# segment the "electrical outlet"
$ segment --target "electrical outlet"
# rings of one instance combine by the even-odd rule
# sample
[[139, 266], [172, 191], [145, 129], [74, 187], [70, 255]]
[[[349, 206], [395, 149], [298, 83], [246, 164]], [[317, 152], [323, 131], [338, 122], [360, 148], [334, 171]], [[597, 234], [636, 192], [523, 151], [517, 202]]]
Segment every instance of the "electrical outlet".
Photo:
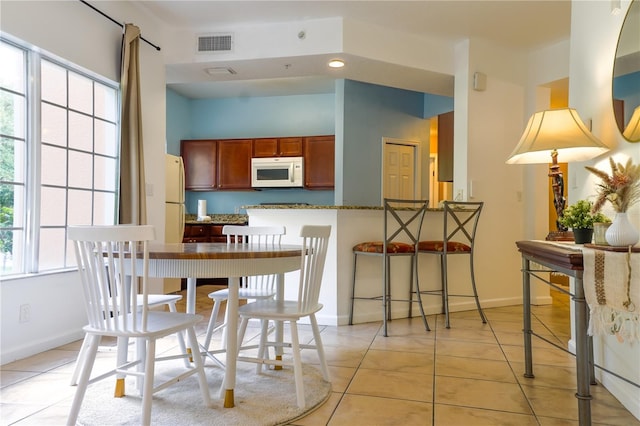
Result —
[[22, 304], [24, 305], [20, 305], [19, 314], [19, 322], [21, 323], [25, 323], [30, 321], [31, 315], [31, 308], [30, 304]]

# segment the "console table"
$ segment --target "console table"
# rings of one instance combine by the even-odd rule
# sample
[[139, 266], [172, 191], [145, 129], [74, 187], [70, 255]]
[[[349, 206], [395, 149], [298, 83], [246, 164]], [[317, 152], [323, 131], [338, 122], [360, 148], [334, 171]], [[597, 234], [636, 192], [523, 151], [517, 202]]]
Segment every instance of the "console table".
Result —
[[[592, 351], [591, 338], [587, 335], [588, 321], [588, 308], [585, 298], [583, 284], [583, 256], [581, 250], [570, 245], [563, 247], [559, 244], [554, 244], [541, 241], [519, 241], [515, 243], [522, 256], [523, 290], [523, 309], [525, 365], [525, 377], [533, 378], [532, 345], [531, 336], [542, 337], [533, 332], [531, 324], [531, 300], [530, 289], [532, 275], [550, 286], [555, 287], [552, 283], [536, 274], [555, 271], [575, 278], [575, 288], [573, 293], [569, 293], [575, 303], [573, 314], [575, 323], [577, 391], [576, 396], [578, 401], [579, 425], [591, 425], [590, 383], [595, 383], [592, 359]], [[532, 269], [532, 262], [550, 269]]]
[[[638, 339], [637, 319], [634, 319], [635, 305], [640, 298], [638, 274], [640, 263], [640, 247], [614, 247], [590, 244], [576, 245], [567, 242], [547, 241], [519, 241], [515, 243], [522, 255], [523, 293], [523, 321], [525, 360], [525, 377], [533, 378], [531, 335], [535, 336], [568, 353], [567, 349], [535, 333], [531, 327], [530, 288], [532, 276], [544, 283], [572, 297], [575, 305], [572, 313], [575, 325], [575, 336], [578, 412], [580, 425], [591, 425], [590, 384], [595, 384], [595, 367], [640, 390], [640, 384], [627, 377], [595, 363], [593, 355], [593, 340], [588, 334], [588, 327], [592, 326], [594, 335], [616, 334], [618, 338], [624, 340], [628, 338], [632, 343]], [[575, 287], [573, 293], [553, 283], [542, 273], [559, 272], [575, 279]], [[600, 322], [595, 320], [604, 316], [608, 318], [613, 313], [623, 314], [619, 317], [631, 327], [613, 328], [607, 321], [605, 329], [599, 327]], [[624, 274], [611, 274], [607, 280], [608, 288], [606, 292], [601, 287], [602, 294], [598, 290], [598, 278], [602, 287], [606, 265], [616, 271], [624, 267]], [[608, 253], [617, 253], [607, 261], [601, 256], [601, 268], [598, 268], [597, 255]], [[620, 263], [619, 254], [624, 254], [626, 265]], [[594, 317], [589, 325], [589, 305]], [[586, 297], [584, 284], [586, 279], [588, 284]], [[626, 281], [626, 298], [622, 296], [624, 288]], [[603, 307], [610, 310], [599, 311]]]

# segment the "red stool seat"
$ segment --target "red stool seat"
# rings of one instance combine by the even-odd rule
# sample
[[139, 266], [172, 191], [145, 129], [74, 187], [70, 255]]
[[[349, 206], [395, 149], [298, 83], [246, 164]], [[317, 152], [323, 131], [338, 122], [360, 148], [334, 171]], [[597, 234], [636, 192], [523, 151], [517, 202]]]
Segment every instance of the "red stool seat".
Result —
[[[418, 244], [418, 250], [428, 252], [444, 252], [444, 242], [437, 240], [435, 241], [420, 241]], [[448, 241], [446, 247], [448, 253], [463, 252], [471, 252], [471, 247], [467, 244], [463, 243], [454, 241]]]
[[[381, 241], [375, 241], [373, 242], [363, 242], [358, 244], [353, 247], [353, 252], [380, 253], [384, 253], [384, 243]], [[399, 242], [392, 242], [387, 244], [387, 253], [411, 253], [415, 251], [415, 246], [411, 244]]]

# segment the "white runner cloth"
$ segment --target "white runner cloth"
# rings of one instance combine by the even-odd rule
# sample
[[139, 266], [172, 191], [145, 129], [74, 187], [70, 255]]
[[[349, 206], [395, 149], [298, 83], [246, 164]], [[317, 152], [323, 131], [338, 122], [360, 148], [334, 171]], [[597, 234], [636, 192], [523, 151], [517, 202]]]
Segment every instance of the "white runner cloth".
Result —
[[640, 342], [640, 253], [615, 252], [583, 247], [583, 284], [586, 300], [590, 309], [590, 317], [588, 333], [593, 336], [615, 335], [620, 342]]

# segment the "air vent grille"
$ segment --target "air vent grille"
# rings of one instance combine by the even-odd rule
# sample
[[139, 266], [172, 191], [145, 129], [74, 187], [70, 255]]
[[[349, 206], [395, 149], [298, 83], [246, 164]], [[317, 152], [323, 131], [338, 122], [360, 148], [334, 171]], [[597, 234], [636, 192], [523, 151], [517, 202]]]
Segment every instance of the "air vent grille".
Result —
[[231, 52], [233, 49], [233, 38], [232, 34], [211, 34], [209, 35], [204, 35], [198, 36], [197, 41], [197, 52], [205, 53], [210, 52]]

